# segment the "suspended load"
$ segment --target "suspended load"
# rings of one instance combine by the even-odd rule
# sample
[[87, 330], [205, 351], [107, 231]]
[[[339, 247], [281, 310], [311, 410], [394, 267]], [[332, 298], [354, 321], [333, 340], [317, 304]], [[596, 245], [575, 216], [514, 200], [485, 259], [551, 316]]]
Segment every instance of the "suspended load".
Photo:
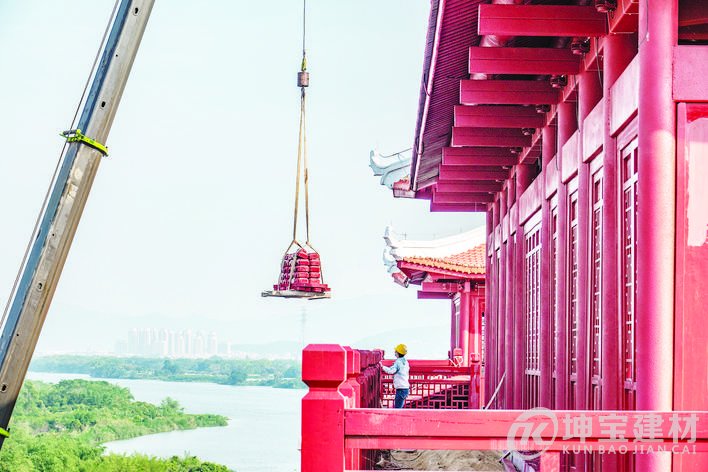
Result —
[[[330, 287], [323, 282], [323, 275], [320, 256], [310, 243], [309, 222], [309, 206], [308, 175], [305, 122], [306, 108], [306, 89], [309, 85], [309, 74], [306, 69], [305, 36], [305, 5], [303, 1], [303, 52], [301, 68], [297, 76], [298, 86], [301, 90], [301, 104], [298, 143], [294, 214], [293, 223], [293, 238], [282, 259], [279, 278], [272, 291], [262, 291], [262, 297], [300, 298], [309, 299], [330, 298]], [[302, 243], [297, 239], [298, 217], [301, 181], [303, 182], [305, 214], [306, 242]]]
[[329, 286], [323, 282], [320, 256], [313, 248], [294, 242], [283, 257], [281, 267], [280, 277], [272, 292], [264, 292], [262, 296], [276, 296], [290, 298], [329, 298]]

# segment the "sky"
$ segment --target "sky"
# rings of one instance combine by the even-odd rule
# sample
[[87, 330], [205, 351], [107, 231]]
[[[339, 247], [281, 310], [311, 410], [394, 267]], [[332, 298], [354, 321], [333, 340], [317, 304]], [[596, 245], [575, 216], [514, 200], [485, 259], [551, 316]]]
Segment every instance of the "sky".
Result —
[[[371, 148], [388, 154], [410, 147], [413, 142], [429, 4], [422, 0], [308, 0], [308, 133], [312, 241], [321, 254], [326, 281], [333, 289], [332, 299], [313, 301], [265, 299], [259, 295], [277, 280], [281, 255], [291, 240], [299, 100], [295, 79], [301, 56], [301, 3], [295, 0], [264, 2], [221, 0], [196, 3], [184, 0], [157, 0], [107, 143], [110, 153], [99, 169], [37, 348], [37, 353], [107, 351], [133, 327], [215, 330], [221, 339], [251, 344], [301, 340], [301, 312], [306, 309], [305, 342], [332, 342], [368, 348], [408, 343], [412, 357], [443, 358], [448, 350], [450, 302], [416, 299], [416, 289], [394, 285], [382, 262], [384, 228], [389, 225], [417, 240], [445, 236], [484, 225], [482, 213], [429, 213], [428, 202], [394, 198], [367, 166]], [[4, 308], [62, 146], [58, 133], [69, 126], [113, 5], [113, 0], [0, 1], [0, 126], [4, 132], [0, 162], [0, 302]]]

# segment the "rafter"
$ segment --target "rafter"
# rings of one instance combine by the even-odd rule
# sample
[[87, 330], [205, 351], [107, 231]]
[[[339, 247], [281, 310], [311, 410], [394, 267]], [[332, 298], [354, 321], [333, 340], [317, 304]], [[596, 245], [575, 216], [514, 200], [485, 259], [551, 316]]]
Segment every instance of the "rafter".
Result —
[[596, 37], [605, 35], [607, 31], [607, 18], [605, 14], [600, 13], [592, 6], [531, 5], [485, 5], [479, 5], [478, 35], [485, 35], [492, 34], [514, 36], [563, 36]]
[[430, 208], [430, 212], [487, 212], [487, 204], [447, 204], [435, 203], [431, 201]]
[[501, 182], [490, 181], [478, 182], [470, 182], [448, 181], [439, 180], [436, 185], [436, 191], [441, 192], [497, 192], [502, 189], [503, 183]]
[[453, 147], [462, 146], [480, 146], [503, 147], [524, 147], [532, 145], [530, 136], [523, 135], [521, 129], [511, 128], [476, 128], [452, 127], [452, 133], [451, 144]]
[[502, 181], [508, 178], [509, 171], [495, 167], [458, 166], [447, 166], [441, 165], [439, 171], [439, 176], [440, 180], [449, 181], [453, 181], [496, 180]]
[[509, 105], [531, 105], [556, 104], [559, 100], [558, 90], [551, 87], [550, 83], [543, 81], [519, 80], [460, 80], [460, 102], [464, 105], [504, 104]]
[[539, 128], [544, 126], [544, 116], [536, 111], [535, 107], [518, 106], [510, 105], [482, 105], [472, 106], [458, 105], [454, 107], [454, 125], [461, 127], [513, 128]]
[[494, 195], [487, 193], [447, 193], [435, 192], [432, 199], [433, 203], [452, 204], [490, 203], [494, 201]]
[[580, 57], [572, 53], [569, 49], [549, 48], [524, 48], [502, 47], [473, 47], [469, 49], [469, 73], [500, 74], [578, 74], [580, 67]]

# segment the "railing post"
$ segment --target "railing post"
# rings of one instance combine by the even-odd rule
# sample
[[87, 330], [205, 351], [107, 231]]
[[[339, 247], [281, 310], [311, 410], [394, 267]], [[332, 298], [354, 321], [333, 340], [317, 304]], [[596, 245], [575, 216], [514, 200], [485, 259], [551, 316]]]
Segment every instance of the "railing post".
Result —
[[[340, 388], [340, 392], [346, 397], [346, 408], [358, 408], [361, 404], [361, 388], [357, 380], [360, 371], [359, 360], [359, 352], [353, 349], [349, 346], [344, 346], [346, 353], [346, 380]], [[345, 448], [345, 463], [347, 470], [359, 470], [361, 461], [360, 452], [358, 449]]]
[[480, 409], [481, 399], [480, 391], [481, 383], [481, 365], [478, 363], [473, 363], [470, 368], [471, 379], [470, 386], [469, 405], [469, 409]]
[[303, 350], [302, 363], [302, 380], [309, 386], [309, 392], [302, 398], [302, 421], [301, 472], [344, 472], [344, 419], [345, 399], [338, 389], [346, 377], [346, 352], [341, 346], [333, 344], [310, 344]]

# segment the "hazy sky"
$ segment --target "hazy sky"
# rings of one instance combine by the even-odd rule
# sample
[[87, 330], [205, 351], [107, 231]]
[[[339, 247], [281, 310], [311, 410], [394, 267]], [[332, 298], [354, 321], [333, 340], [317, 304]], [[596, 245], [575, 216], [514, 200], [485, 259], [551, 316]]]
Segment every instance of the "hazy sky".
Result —
[[[429, 3], [422, 0], [308, 0], [308, 55], [311, 84], [308, 101], [312, 239], [321, 253], [326, 280], [333, 288], [333, 300], [311, 302], [262, 299], [259, 292], [270, 287], [278, 276], [280, 257], [290, 240], [299, 94], [294, 82], [300, 59], [301, 2], [294, 0], [268, 2], [157, 0], [107, 144], [111, 154], [101, 165], [39, 343], [38, 352], [107, 350], [132, 327], [166, 327], [217, 330], [220, 338], [245, 343], [299, 340], [301, 307], [308, 308], [306, 342], [380, 344], [386, 348], [406, 341], [413, 356], [444, 356], [449, 338], [449, 302], [417, 300], [415, 288], [403, 289], [392, 282], [381, 261], [385, 225], [419, 238], [447, 235], [482, 225], [482, 215], [429, 213], [428, 202], [394, 199], [367, 167], [371, 147], [389, 153], [410, 147], [413, 140]], [[62, 145], [58, 132], [69, 126], [114, 0], [0, 1], [0, 125], [4, 133], [0, 157], [0, 301], [4, 307]]]

